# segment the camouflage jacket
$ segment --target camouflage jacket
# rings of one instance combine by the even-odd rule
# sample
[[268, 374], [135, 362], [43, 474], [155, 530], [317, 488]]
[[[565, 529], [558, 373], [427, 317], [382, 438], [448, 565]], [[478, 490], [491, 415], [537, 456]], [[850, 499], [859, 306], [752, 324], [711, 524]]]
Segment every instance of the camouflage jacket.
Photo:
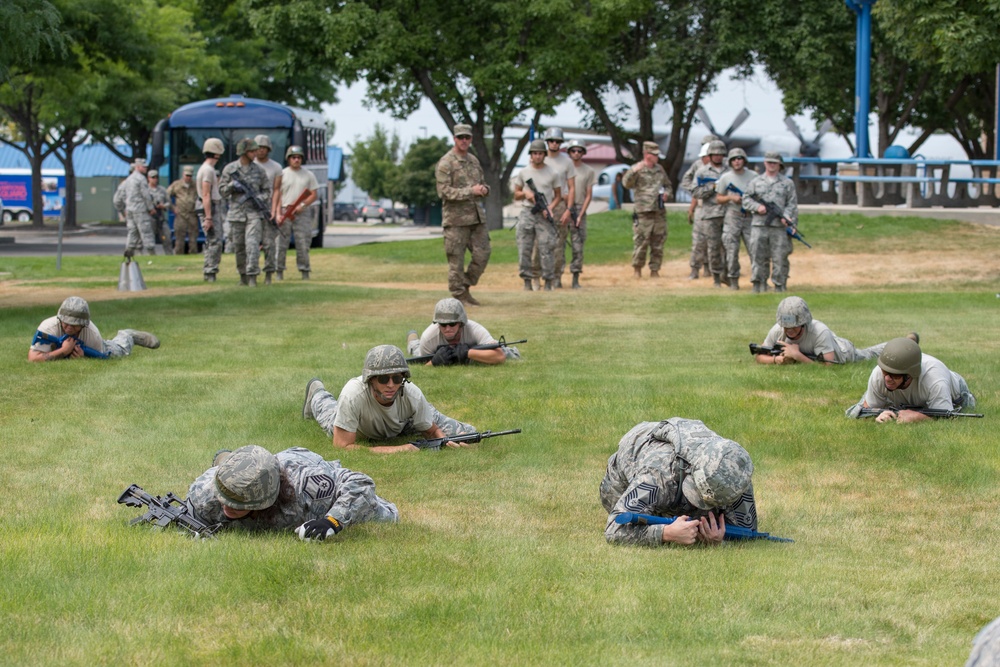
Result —
[[[766, 214], [762, 215], [757, 212], [761, 202], [768, 202], [776, 204], [781, 209], [785, 218], [794, 224], [797, 220], [798, 215], [796, 190], [793, 182], [780, 172], [774, 179], [762, 174], [753, 179], [744, 192], [743, 199], [743, 208], [753, 213], [751, 226], [765, 226]], [[771, 224], [781, 227], [781, 222], [777, 221]]]
[[725, 216], [726, 206], [717, 202], [716, 197], [716, 183], [725, 171], [724, 167], [710, 164], [702, 165], [697, 171], [694, 178], [694, 189], [691, 195], [700, 200], [704, 209], [702, 214], [704, 218], [720, 218]]
[[[269, 215], [273, 188], [271, 182], [264, 169], [253, 161], [244, 166], [239, 159], [230, 163], [223, 169], [219, 184], [221, 196], [230, 200], [227, 217], [229, 221], [243, 222], [253, 218], [266, 219]], [[234, 174], [258, 196], [268, 213], [257, 208], [248, 193], [238, 191], [233, 180]]]
[[124, 181], [124, 187], [125, 203], [127, 212], [136, 215], [140, 215], [149, 216], [154, 207], [146, 175], [137, 169]]
[[167, 188], [168, 195], [172, 196], [175, 200], [173, 209], [176, 215], [187, 218], [193, 218], [195, 215], [196, 202], [198, 198], [196, 188], [192, 179], [191, 183], [187, 184], [182, 180], [178, 180], [171, 183]]
[[477, 158], [470, 153], [463, 157], [459, 156], [451, 149], [438, 162], [435, 169], [437, 195], [442, 199], [442, 226], [469, 226], [486, 222], [486, 215], [482, 202], [483, 198], [473, 195], [472, 186], [485, 184], [483, 171]]
[[242, 519], [234, 520], [226, 518], [215, 490], [216, 467], [212, 467], [196, 479], [189, 488], [186, 504], [201, 520], [209, 524], [222, 523], [250, 530], [277, 530], [294, 529], [310, 520], [331, 516], [346, 526], [375, 519], [379, 500], [375, 493], [375, 483], [369, 476], [342, 467], [339, 461], [327, 461], [312, 451], [299, 447], [293, 447], [276, 454], [281, 472], [282, 486], [278, 501], [271, 508], [251, 513]]
[[[156, 207], [155, 212], [152, 216], [155, 221], [161, 222], [165, 220], [167, 211], [170, 205], [170, 199], [166, 189], [162, 186], [157, 186], [154, 188], [150, 187], [150, 194], [154, 207]], [[165, 208], [161, 209], [157, 207], [162, 204]]]
[[661, 165], [657, 164], [652, 168], [644, 167], [637, 172], [630, 168], [626, 172], [623, 177], [623, 186], [633, 190], [634, 211], [641, 213], [659, 211], [660, 207], [657, 201], [662, 186], [664, 195], [668, 198], [672, 195], [672, 186], [666, 173]]

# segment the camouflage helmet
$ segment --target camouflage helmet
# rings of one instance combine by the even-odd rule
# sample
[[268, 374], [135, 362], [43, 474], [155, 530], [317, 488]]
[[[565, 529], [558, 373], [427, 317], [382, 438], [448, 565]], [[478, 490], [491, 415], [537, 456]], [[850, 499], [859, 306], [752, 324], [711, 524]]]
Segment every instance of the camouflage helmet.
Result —
[[586, 154], [587, 150], [586, 145], [581, 141], [577, 139], [572, 139], [567, 144], [567, 151], [574, 149], [580, 149]]
[[780, 168], [784, 170], [784, 164], [782, 155], [776, 151], [769, 151], [765, 152], [763, 161], [766, 163], [771, 162], [779, 164]]
[[701, 139], [701, 144], [704, 145], [710, 143], [710, 142], [719, 140], [718, 136], [714, 134], [707, 134]]
[[286, 160], [293, 155], [297, 155], [305, 159], [304, 151], [302, 147], [298, 145], [290, 145], [286, 151], [285, 158]]
[[221, 460], [217, 468], [215, 478], [215, 489], [217, 498], [223, 505], [239, 510], [258, 510], [267, 508], [274, 504], [278, 496], [280, 487], [280, 468], [277, 458], [262, 446], [248, 445], [239, 448]]
[[248, 137], [244, 137], [237, 142], [236, 152], [238, 156], [244, 156], [247, 152], [258, 149], [259, 147], [255, 140]]
[[385, 344], [374, 347], [366, 354], [362, 379], [366, 385], [373, 376], [401, 373], [405, 378], [410, 379], [410, 372], [403, 352], [397, 346]]
[[687, 500], [700, 509], [707, 510], [727, 507], [735, 502], [750, 485], [753, 471], [753, 464], [747, 451], [735, 441], [724, 439], [718, 439], [699, 447], [689, 459], [690, 468], [682, 484], [683, 493]]
[[545, 141], [541, 139], [536, 139], [531, 141], [528, 150], [529, 154], [533, 152], [547, 152]]
[[557, 127], [553, 127], [547, 129], [543, 137], [545, 141], [552, 140], [557, 140], [564, 143], [565, 139], [564, 134], [562, 129]]
[[878, 357], [878, 366], [886, 373], [897, 375], [909, 375], [915, 377], [920, 374], [922, 359], [922, 355], [919, 345], [910, 338], [894, 338], [887, 343]]
[[256, 136], [255, 135], [254, 140], [257, 144], [259, 148], [267, 148], [273, 150], [273, 145], [269, 136], [265, 134], [260, 134]]
[[793, 296], [784, 299], [780, 302], [777, 308], [776, 317], [777, 324], [784, 328], [792, 328], [805, 326], [812, 322], [812, 316], [807, 304], [801, 297]]
[[736, 147], [730, 150], [727, 156], [727, 164], [730, 163], [733, 159], [740, 158], [747, 159], [747, 155], [745, 151], [741, 148]]
[[726, 155], [726, 147], [724, 142], [720, 140], [714, 140], [708, 144], [708, 155]]
[[84, 327], [88, 326], [90, 319], [89, 305], [82, 297], [72, 296], [65, 299], [58, 310], [57, 315], [57, 319], [61, 322], [73, 326], [79, 326]]
[[204, 142], [202, 152], [214, 154], [221, 155], [226, 151], [223, 142], [217, 138], [209, 138]]
[[439, 301], [435, 306], [433, 323], [438, 324], [445, 324], [456, 323], [467, 324], [468, 320], [466, 312], [463, 305], [458, 299], [452, 298], [446, 298]]

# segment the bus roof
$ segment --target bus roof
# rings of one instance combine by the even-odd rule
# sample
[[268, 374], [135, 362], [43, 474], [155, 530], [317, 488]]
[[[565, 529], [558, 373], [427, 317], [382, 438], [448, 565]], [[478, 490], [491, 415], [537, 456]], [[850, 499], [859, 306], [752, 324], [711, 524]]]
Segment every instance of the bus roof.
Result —
[[190, 103], [176, 109], [168, 118], [169, 126], [175, 128], [260, 128], [275, 127], [286, 128], [291, 127], [294, 119], [298, 118], [304, 127], [325, 127], [325, 122], [321, 114], [306, 110], [264, 100], [245, 97], [241, 95], [232, 95], [229, 97], [217, 98]]

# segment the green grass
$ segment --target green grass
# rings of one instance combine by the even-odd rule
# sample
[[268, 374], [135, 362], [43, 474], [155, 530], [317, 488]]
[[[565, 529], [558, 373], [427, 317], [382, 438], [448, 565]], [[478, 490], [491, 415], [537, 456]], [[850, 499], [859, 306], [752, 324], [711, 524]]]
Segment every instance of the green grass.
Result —
[[[530, 340], [520, 347], [525, 360], [495, 368], [414, 368], [413, 380], [442, 412], [486, 429], [522, 428], [525, 432], [456, 451], [380, 457], [363, 450], [336, 453], [318, 427], [299, 418], [305, 381], [317, 374], [334, 390], [359, 371], [367, 348], [383, 342], [402, 344], [406, 331], [427, 323], [445, 276], [440, 241], [380, 244], [314, 254], [318, 280], [250, 290], [201, 283], [198, 258], [157, 258], [143, 269], [150, 291], [118, 299], [116, 258], [65, 258], [59, 274], [50, 260], [0, 258], [0, 270], [13, 273], [0, 326], [0, 421], [5, 449], [0, 484], [0, 661], [12, 665], [290, 665], [294, 664], [427, 665], [938, 665], [963, 663], [977, 629], [997, 615], [1000, 481], [996, 411], [1000, 378], [1000, 307], [995, 284], [941, 283], [905, 290], [856, 289], [803, 292], [816, 316], [861, 347], [916, 329], [925, 349], [965, 376], [987, 418], [904, 426], [846, 420], [841, 413], [860, 396], [872, 365], [786, 368], [754, 365], [745, 345], [768, 331], [780, 296], [618, 288], [536, 293], [489, 291], [471, 315], [497, 335]], [[606, 545], [597, 490], [608, 457], [634, 423], [673, 416], [696, 418], [745, 446], [753, 456], [761, 529], [797, 541], [690, 549], [619, 548]], [[152, 493], [184, 492], [217, 450], [250, 443], [277, 450], [302, 445], [374, 477], [379, 494], [400, 506], [401, 524], [355, 526], [327, 544], [304, 544], [289, 535], [224, 534], [212, 542], [194, 542], [180, 533], [126, 525], [138, 513], [113, 501], [133, 481]], [[68, 294], [85, 287], [95, 320], [107, 337], [125, 326], [155, 331], [164, 344], [120, 361], [28, 364], [25, 351], [35, 326]], [[909, 248], [1000, 246], [997, 237], [960, 223], [832, 216], [809, 221], [807, 237], [826, 246], [890, 247], [904, 230]], [[587, 260], [594, 263], [628, 263], [627, 216], [592, 218]], [[487, 275], [515, 276], [513, 235], [499, 231]], [[671, 226], [667, 255], [685, 256], [690, 239], [686, 224]], [[434, 290], [404, 284], [435, 282]]]

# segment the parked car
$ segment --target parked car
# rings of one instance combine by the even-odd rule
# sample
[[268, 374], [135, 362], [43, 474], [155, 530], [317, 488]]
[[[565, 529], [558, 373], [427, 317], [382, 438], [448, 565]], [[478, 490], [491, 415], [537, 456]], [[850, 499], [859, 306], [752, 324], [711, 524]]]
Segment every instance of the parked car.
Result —
[[348, 221], [355, 221], [358, 217], [359, 213], [358, 208], [354, 203], [348, 203], [334, 202], [334, 209], [333, 216], [335, 220]]
[[381, 220], [381, 222], [385, 222], [387, 217], [391, 214], [386, 208], [379, 204], [372, 202], [363, 205], [360, 211], [363, 221], [367, 222], [369, 218]]

